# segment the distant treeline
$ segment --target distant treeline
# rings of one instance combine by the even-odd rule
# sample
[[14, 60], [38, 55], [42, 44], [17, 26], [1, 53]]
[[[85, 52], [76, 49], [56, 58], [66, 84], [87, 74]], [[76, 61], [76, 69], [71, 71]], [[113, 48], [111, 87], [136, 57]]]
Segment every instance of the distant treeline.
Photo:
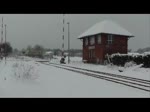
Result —
[[[23, 49], [19, 51], [16, 47], [13, 51], [13, 53], [19, 55], [25, 55], [33, 57], [36, 57], [43, 58], [44, 54], [48, 51], [52, 51], [54, 55], [60, 56], [62, 54], [62, 50], [60, 49], [56, 49], [44, 48], [44, 47], [40, 45], [36, 45], [32, 47], [33, 46], [28, 45], [30, 46], [27, 46], [27, 48], [23, 48]], [[70, 56], [82, 56], [82, 50], [80, 49], [70, 49]], [[67, 53], [69, 51], [67, 50], [63, 51]]]
[[[70, 56], [82, 56], [82, 50], [80, 49], [70, 49], [69, 53], [70, 51]], [[54, 55], [60, 55], [62, 51], [61, 49], [47, 49], [48, 52], [49, 50], [54, 52]], [[68, 50], [63, 51], [66, 52], [68, 52]]]
[[0, 44], [0, 55], [4, 55], [2, 56], [6, 55], [6, 56], [11, 53], [12, 53], [13, 49], [10, 43], [8, 42]]
[[145, 47], [147, 48], [141, 48], [136, 51], [137, 52], [139, 53], [150, 52], [150, 47]]

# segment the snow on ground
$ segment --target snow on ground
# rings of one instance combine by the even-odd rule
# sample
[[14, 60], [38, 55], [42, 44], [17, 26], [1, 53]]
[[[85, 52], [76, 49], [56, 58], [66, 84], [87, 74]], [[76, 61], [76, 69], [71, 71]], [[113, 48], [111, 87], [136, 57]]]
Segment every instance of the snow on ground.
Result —
[[[66, 58], [66, 65], [77, 67], [84, 68], [86, 69], [98, 71], [110, 73], [121, 75], [132, 77], [143, 79], [148, 80], [150, 80], [150, 68], [140, 68], [140, 65], [138, 65], [130, 67], [125, 68], [123, 67], [113, 66], [109, 65], [105, 66], [103, 65], [89, 64], [85, 64], [82, 62], [82, 58], [80, 57], [71, 57], [71, 62], [72, 63], [68, 64], [67, 63], [68, 58]], [[55, 57], [58, 59], [52, 59], [51, 62], [54, 63], [61, 63], [59, 62], [60, 58], [61, 57]], [[120, 69], [124, 71], [123, 72], [119, 72]]]
[[[0, 62], [0, 69], [1, 67], [0, 76], [0, 97], [150, 97], [150, 93], [136, 89], [129, 87], [117, 84], [103, 80], [86, 76], [81, 74], [57, 68], [39, 63], [34, 60], [30, 58], [28, 58], [28, 60], [24, 58], [23, 59], [19, 59], [9, 58], [8, 60], [7, 58], [7, 63], [5, 64], [4, 60]], [[31, 76], [29, 75], [34, 76], [34, 78], [30, 77], [22, 77], [25, 76]]]

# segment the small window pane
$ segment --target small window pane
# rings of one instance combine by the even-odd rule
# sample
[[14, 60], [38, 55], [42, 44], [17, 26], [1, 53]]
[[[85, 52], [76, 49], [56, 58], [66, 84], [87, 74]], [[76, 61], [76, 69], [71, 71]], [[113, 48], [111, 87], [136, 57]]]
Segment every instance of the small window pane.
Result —
[[97, 36], [98, 44], [101, 44], [101, 35], [99, 35]]
[[90, 43], [91, 45], [95, 44], [95, 37], [94, 36], [90, 38]]
[[88, 38], [86, 38], [85, 41], [85, 45], [88, 45]]
[[108, 35], [108, 39], [107, 40], [108, 44], [112, 44], [113, 42], [113, 35]]

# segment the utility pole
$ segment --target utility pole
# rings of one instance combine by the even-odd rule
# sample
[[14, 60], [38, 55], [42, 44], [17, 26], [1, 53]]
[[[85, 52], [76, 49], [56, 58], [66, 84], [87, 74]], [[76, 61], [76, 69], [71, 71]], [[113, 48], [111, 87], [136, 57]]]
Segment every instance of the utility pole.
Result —
[[3, 16], [2, 18], [2, 27], [1, 25], [2, 28], [1, 33], [1, 37], [0, 50], [0, 57], [2, 60], [2, 53], [3, 55], [2, 51], [3, 52], [2, 46], [3, 42]]
[[68, 21], [67, 25], [68, 23], [68, 65], [70, 62], [70, 25], [69, 27], [70, 23]]
[[6, 63], [6, 23], [5, 25], [5, 65]]
[[64, 55], [64, 38], [65, 32], [64, 34], [65, 30], [65, 14], [63, 14], [63, 31], [62, 42], [63, 40], [62, 47], [62, 58]]
[[3, 16], [2, 18], [2, 26], [1, 37], [1, 45], [3, 42]]

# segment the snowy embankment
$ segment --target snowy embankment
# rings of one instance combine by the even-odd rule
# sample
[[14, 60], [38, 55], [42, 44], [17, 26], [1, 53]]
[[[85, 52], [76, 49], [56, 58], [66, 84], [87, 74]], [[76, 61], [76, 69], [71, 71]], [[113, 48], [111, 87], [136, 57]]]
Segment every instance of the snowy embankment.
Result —
[[[85, 64], [82, 62], [82, 58], [80, 57], [71, 57], [71, 62], [70, 64], [65, 64], [70, 66], [77, 67], [87, 69], [92, 70], [104, 72], [111, 73], [119, 75], [128, 76], [142, 79], [149, 80], [150, 80], [150, 68], [140, 68], [141, 65], [136, 65], [129, 67], [124, 68], [124, 67], [113, 66], [109, 65], [105, 66], [103, 65], [89, 64]], [[61, 57], [57, 57], [57, 59], [54, 59], [49, 62], [56, 63], [58, 64], [60, 59], [60, 58]], [[119, 72], [119, 70], [121, 70], [124, 72]], [[66, 59], [66, 63], [67, 63], [67, 57]]]
[[8, 60], [7, 58], [7, 61], [6, 65], [3, 59], [0, 63], [1, 72], [0, 70], [0, 97], [150, 97], [150, 93], [136, 89], [121, 85], [111, 82], [103, 80], [85, 76], [78, 73], [76, 73], [69, 71], [61, 69], [46, 65], [44, 65], [34, 61], [32, 58], [28, 58], [28, 60], [24, 58], [20, 59], [9, 58]]
[[[70, 64], [67, 63], [68, 59], [67, 57], [65, 61], [66, 63], [66, 65], [76, 67], [92, 70], [103, 72], [104, 72], [120, 75], [132, 77], [137, 78], [148, 80], [150, 80], [150, 68], [140, 68], [141, 65], [134, 65], [130, 67], [120, 67], [113, 65], [115, 66], [108, 65], [106, 66], [102, 65], [90, 64], [86, 64], [82, 62], [82, 57], [71, 57], [70, 60], [71, 60]], [[25, 60], [43, 61], [49, 61], [50, 60], [46, 60], [35, 58], [25, 57], [21, 57]], [[59, 64], [60, 62], [61, 57], [57, 56], [55, 56], [54, 59], [53, 58], [50, 62], [55, 63]], [[124, 72], [119, 72], [119, 70], [121, 70]], [[46, 62], [48, 63], [50, 63], [48, 62]]]

